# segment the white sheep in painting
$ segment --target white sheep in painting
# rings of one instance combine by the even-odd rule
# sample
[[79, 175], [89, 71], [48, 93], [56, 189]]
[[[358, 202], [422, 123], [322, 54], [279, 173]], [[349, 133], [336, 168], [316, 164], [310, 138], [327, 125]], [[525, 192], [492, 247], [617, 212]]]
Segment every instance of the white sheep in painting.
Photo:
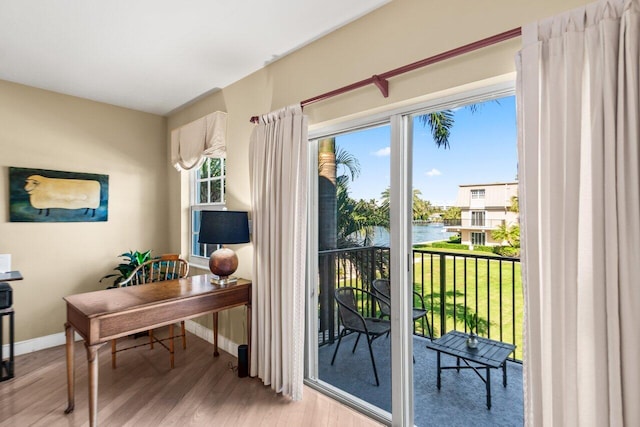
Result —
[[85, 214], [91, 209], [93, 210], [92, 216], [95, 216], [95, 210], [100, 206], [100, 182], [92, 180], [50, 178], [37, 175], [32, 175], [26, 178], [26, 183], [24, 188], [30, 197], [30, 202], [33, 207], [41, 211], [46, 208], [46, 214], [48, 217], [50, 208], [73, 209], [86, 209]]

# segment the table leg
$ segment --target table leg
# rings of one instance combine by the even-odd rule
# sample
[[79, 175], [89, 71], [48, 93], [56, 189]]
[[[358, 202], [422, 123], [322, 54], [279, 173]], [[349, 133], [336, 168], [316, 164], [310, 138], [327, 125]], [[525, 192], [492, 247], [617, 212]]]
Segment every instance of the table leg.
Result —
[[490, 387], [491, 383], [490, 372], [491, 368], [487, 367], [486, 370], [486, 382], [487, 402], [487, 407], [490, 411], [491, 407], [491, 389]]
[[[10, 345], [9, 352], [9, 362], [7, 371], [9, 378], [14, 378], [14, 366], [15, 368], [14, 359], [14, 349], [15, 335], [14, 337], [15, 331], [15, 321], [14, 316], [16, 312], [12, 311], [9, 317], [9, 341]], [[0, 340], [0, 346], [2, 343]]]
[[507, 385], [507, 369], [506, 362], [507, 361], [503, 362], [503, 386], [506, 387]]
[[169, 327], [169, 333], [170, 337], [169, 341], [170, 361], [170, 365], [171, 369], [174, 369], [174, 324], [170, 324]]
[[97, 400], [98, 396], [98, 369], [99, 365], [98, 360], [98, 350], [101, 345], [92, 345], [90, 346], [85, 344], [87, 355], [89, 382], [89, 410], [90, 426], [92, 427], [97, 426], [98, 416], [97, 418], [98, 408], [98, 404]]
[[252, 315], [251, 310], [251, 306], [249, 303], [246, 307], [247, 313], [247, 326], [248, 356], [247, 354], [248, 360], [248, 375], [251, 376], [251, 340], [251, 317]]
[[441, 387], [441, 356], [439, 351], [437, 351], [437, 387], [439, 391]]
[[218, 347], [218, 312], [214, 312], [213, 315], [213, 326], [214, 346], [214, 357], [218, 357], [219, 356]]
[[74, 355], [74, 329], [69, 323], [65, 323], [66, 347], [67, 376], [68, 394], [68, 405], [65, 411], [65, 415], [74, 411], [74, 394], [75, 378]]

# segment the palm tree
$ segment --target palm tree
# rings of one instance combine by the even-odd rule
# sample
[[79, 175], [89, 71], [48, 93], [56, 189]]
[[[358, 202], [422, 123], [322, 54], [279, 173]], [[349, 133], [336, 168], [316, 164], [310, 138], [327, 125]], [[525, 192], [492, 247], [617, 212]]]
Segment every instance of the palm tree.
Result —
[[319, 177], [318, 187], [319, 205], [318, 221], [319, 223], [319, 250], [335, 249], [337, 244], [336, 234], [337, 220], [337, 199], [335, 138], [327, 138], [319, 141], [318, 155], [319, 159], [319, 169], [318, 173]]
[[518, 225], [508, 226], [503, 222], [498, 228], [492, 231], [491, 235], [494, 240], [502, 242], [505, 241], [509, 244], [509, 246], [518, 248], [520, 245], [520, 229]]
[[438, 148], [442, 147], [446, 149], [449, 148], [449, 141], [450, 131], [453, 126], [454, 122], [453, 112], [450, 110], [442, 110], [442, 111], [425, 114], [418, 117], [423, 126], [428, 126], [430, 130], [435, 143]]

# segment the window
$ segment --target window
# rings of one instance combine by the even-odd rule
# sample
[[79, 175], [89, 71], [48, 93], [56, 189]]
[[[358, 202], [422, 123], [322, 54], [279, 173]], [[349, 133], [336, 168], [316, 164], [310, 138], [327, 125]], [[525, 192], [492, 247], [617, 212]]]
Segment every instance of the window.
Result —
[[472, 245], [486, 245], [485, 234], [484, 232], [471, 232], [471, 241]]
[[205, 244], [198, 243], [198, 237], [200, 226], [201, 211], [206, 210], [220, 210], [224, 208], [225, 201], [226, 179], [226, 166], [225, 159], [221, 158], [207, 158], [199, 168], [191, 172], [191, 255], [194, 257], [209, 257], [211, 253], [217, 249], [219, 245]]
[[485, 197], [485, 189], [472, 189], [471, 192], [471, 199], [473, 200], [480, 199], [484, 199]]
[[485, 224], [485, 212], [483, 211], [471, 211], [472, 219], [471, 225], [474, 226], [484, 226]]

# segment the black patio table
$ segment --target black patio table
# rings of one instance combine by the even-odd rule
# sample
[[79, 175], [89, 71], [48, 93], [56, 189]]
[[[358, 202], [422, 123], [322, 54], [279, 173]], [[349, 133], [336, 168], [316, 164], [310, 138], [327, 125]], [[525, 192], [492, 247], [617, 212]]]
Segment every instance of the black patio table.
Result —
[[[503, 386], [506, 387], [507, 383], [507, 377], [506, 358], [515, 350], [515, 345], [480, 337], [478, 337], [478, 344], [476, 348], [469, 348], [466, 344], [469, 335], [458, 331], [452, 331], [435, 340], [427, 342], [426, 347], [437, 352], [437, 389], [441, 390], [441, 371], [445, 369], [455, 369], [459, 372], [460, 369], [472, 369], [486, 385], [486, 392], [487, 408], [491, 410], [491, 389], [490, 370], [502, 367], [503, 373]], [[457, 358], [456, 366], [441, 366], [441, 353], [453, 356]], [[478, 369], [486, 369], [486, 377], [483, 377]], [[460, 366], [460, 359], [467, 365], [465, 366]], [[477, 366], [470, 364], [475, 363]]]

